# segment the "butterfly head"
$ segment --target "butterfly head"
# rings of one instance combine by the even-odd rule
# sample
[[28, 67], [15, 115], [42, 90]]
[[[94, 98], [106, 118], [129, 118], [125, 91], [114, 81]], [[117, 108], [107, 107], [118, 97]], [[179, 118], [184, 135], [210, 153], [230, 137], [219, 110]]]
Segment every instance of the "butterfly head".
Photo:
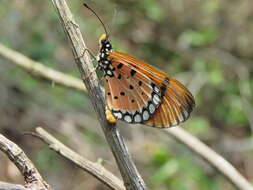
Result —
[[108, 51], [112, 49], [112, 48], [111, 44], [109, 40], [109, 36], [106, 34], [102, 34], [100, 38], [99, 39], [100, 48], [106, 51]]

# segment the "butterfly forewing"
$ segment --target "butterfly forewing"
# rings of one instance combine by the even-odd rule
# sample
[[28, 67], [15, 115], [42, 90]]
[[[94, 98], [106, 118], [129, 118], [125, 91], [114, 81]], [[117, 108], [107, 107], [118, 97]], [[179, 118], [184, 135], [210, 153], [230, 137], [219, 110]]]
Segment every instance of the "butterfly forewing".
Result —
[[117, 62], [121, 62], [130, 67], [133, 67], [141, 73], [145, 75], [147, 77], [153, 80], [154, 82], [159, 83], [163, 82], [163, 80], [165, 80], [170, 77], [166, 74], [158, 69], [150, 65], [149, 65], [138, 59], [128, 55], [121, 52], [115, 51], [111, 51], [109, 55], [109, 58], [114, 61]]

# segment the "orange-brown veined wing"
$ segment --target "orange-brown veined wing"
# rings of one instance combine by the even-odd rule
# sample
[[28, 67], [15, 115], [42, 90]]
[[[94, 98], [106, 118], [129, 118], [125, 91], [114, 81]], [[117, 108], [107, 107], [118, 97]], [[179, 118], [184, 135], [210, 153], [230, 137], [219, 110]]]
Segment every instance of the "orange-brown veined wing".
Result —
[[[189, 116], [192, 111], [195, 104], [194, 99], [192, 95], [183, 84], [164, 73], [160, 71], [154, 67], [147, 64], [142, 61], [121, 52], [111, 51], [109, 54], [109, 58], [113, 67], [115, 68], [115, 72], [116, 77], [113, 77], [114, 83], [111, 83], [112, 88], [122, 86], [126, 86], [130, 84], [138, 84], [140, 80], [143, 84], [147, 84], [149, 88], [149, 94], [157, 91], [157, 92], [161, 93], [161, 101], [153, 113], [149, 113], [149, 120], [143, 120], [140, 122], [134, 122], [137, 123], [143, 123], [150, 126], [157, 127], [169, 127], [177, 125], [185, 121]], [[138, 94], [146, 90], [141, 89], [138, 91], [133, 91], [128, 93], [129, 97], [133, 98], [137, 98], [137, 102], [141, 103], [141, 100], [138, 100]], [[123, 108], [125, 106], [113, 103], [112, 104], [113, 100], [109, 98], [107, 102], [111, 105], [111, 108], [117, 107], [117, 109]], [[145, 107], [145, 101], [152, 101], [153, 97], [149, 98], [143, 98], [141, 106], [140, 104], [138, 108]], [[126, 77], [123, 79], [129, 81], [125, 82], [115, 79], [119, 76], [117, 75]], [[113, 91], [118, 91], [114, 89]]]
[[169, 85], [167, 85], [161, 104], [156, 111], [150, 118], [148, 121], [144, 122], [144, 124], [154, 127], [161, 127], [159, 128], [176, 126], [185, 121], [188, 119], [195, 105], [195, 103], [193, 95], [178, 81], [174, 79], [170, 79], [169, 81]]
[[109, 55], [109, 59], [113, 61], [112, 62], [120, 63], [121, 62], [130, 65], [135, 68], [139, 71], [155, 81], [155, 82], [160, 83], [170, 78], [167, 74], [152, 66], [138, 59], [121, 52], [115, 51], [111, 51]]
[[[148, 120], [155, 111], [159, 106], [161, 102], [162, 96], [161, 90], [159, 88], [152, 80], [131, 66], [127, 66], [119, 63], [114, 66], [113, 76], [105, 76], [106, 85], [105, 83], [107, 105], [117, 119], [119, 119], [129, 123], [142, 123]], [[111, 64], [114, 65], [114, 63]]]

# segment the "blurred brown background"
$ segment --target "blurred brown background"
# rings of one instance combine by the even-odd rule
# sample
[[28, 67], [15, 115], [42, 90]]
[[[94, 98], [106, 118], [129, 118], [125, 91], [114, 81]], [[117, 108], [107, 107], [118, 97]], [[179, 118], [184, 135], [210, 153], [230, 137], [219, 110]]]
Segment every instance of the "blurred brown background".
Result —
[[[197, 105], [192, 116], [182, 127], [199, 138], [231, 162], [249, 181], [253, 182], [253, 143], [252, 139], [253, 127], [253, 99], [252, 95], [253, 83], [253, 37], [253, 8], [251, 0], [208, 0], [204, 1], [196, 0], [157, 0], [127, 1], [119, 0], [99, 1], [86, 1], [100, 15], [111, 32], [111, 38], [114, 48], [139, 58], [165, 71], [187, 85], [195, 95]], [[37, 139], [22, 134], [26, 131], [30, 131], [39, 126], [44, 127], [62, 141], [92, 161], [102, 160], [102, 164], [116, 175], [120, 176], [114, 160], [95, 117], [93, 109], [88, 98], [85, 94], [70, 90], [34, 77], [7, 60], [0, 57], [0, 132], [7, 136], [21, 147], [38, 167], [47, 182], [57, 189], [86, 189], [95, 190], [107, 188], [94, 178], [74, 166], [52, 151], [44, 144]], [[151, 189], [197, 190], [234, 189], [232, 185], [222, 176], [205, 162], [185, 147], [164, 134], [160, 130], [141, 126], [127, 126], [119, 121], [119, 126], [138, 169]], [[52, 5], [50, 1], [30, 0], [0, 0], [0, 42], [45, 65], [73, 76], [79, 77], [79, 73], [73, 59], [70, 47]], [[104, 30], [94, 15], [82, 6], [83, 0], [69, 1], [69, 5], [83, 33], [85, 41], [90, 49], [94, 52], [98, 52], [98, 38]], [[0, 180], [15, 183], [23, 183], [22, 177], [12, 163], [11, 164], [4, 154], [0, 153]]]

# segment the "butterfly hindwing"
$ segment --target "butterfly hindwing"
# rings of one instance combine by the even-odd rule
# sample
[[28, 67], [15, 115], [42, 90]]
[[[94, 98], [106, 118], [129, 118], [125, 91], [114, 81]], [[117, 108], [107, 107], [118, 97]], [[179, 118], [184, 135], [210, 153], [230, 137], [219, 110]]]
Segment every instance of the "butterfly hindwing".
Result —
[[129, 123], [142, 123], [147, 120], [153, 115], [155, 111], [159, 106], [161, 102], [161, 92], [159, 88], [147, 77], [132, 67], [124, 64], [121, 62], [112, 62], [112, 66], [115, 68], [113, 72], [113, 76], [106, 76], [106, 87], [107, 103], [115, 117], [121, 120], [125, 121]]
[[170, 127], [178, 125], [188, 119], [189, 116], [192, 111], [195, 104], [193, 97], [189, 91], [179, 82], [177, 80], [171, 79], [168, 86], [162, 99], [162, 103], [156, 111], [147, 122], [143, 122], [147, 125], [155, 127]]
[[[137, 59], [123, 53], [114, 51], [110, 51], [109, 57], [111, 61], [113, 66], [118, 68], [114, 71], [120, 73], [123, 77], [124, 73], [128, 78], [132, 78], [127, 83], [135, 83], [138, 81], [140, 81], [151, 86], [150, 83], [161, 94], [161, 102], [157, 108], [156, 107], [155, 113], [151, 115], [147, 121], [143, 121], [143, 123], [150, 126], [159, 127], [168, 127], [175, 126], [185, 121], [189, 116], [192, 111], [195, 104], [194, 99], [191, 93], [178, 81], [172, 78], [166, 74], [151, 66]], [[137, 94], [141, 92], [135, 91], [136, 96], [132, 96], [137, 98]], [[120, 86], [123, 83], [119, 83]], [[149, 101], [145, 99], [143, 100]]]

